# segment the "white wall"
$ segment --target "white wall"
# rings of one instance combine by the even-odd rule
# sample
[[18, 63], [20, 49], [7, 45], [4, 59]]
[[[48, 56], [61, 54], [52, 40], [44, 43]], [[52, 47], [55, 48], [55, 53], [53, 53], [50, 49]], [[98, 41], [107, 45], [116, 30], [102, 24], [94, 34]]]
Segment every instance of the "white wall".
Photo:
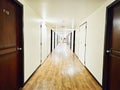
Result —
[[103, 5], [92, 14], [83, 21], [87, 21], [87, 38], [86, 45], [87, 43], [86, 50], [86, 66], [94, 76], [99, 82], [102, 86], [102, 81], [103, 65], [103, 56], [104, 44], [105, 28], [105, 22], [106, 10], [106, 6], [107, 6], [113, 1], [115, 0], [107, 0], [105, 4]]
[[71, 33], [70, 32], [67, 36], [67, 44], [70, 49], [70, 37]]
[[[40, 27], [41, 22], [41, 18], [40, 17], [24, 0], [18, 0], [23, 4], [24, 12], [24, 26], [23, 30], [24, 32], [24, 78], [25, 78], [24, 82], [26, 81], [37, 68], [39, 65], [43, 63], [49, 54], [50, 52], [50, 43], [51, 41], [50, 36], [51, 32], [50, 34], [50, 28], [46, 27], [46, 23], [45, 22], [43, 23], [42, 21], [42, 27]], [[40, 64], [40, 60], [42, 59], [42, 61]], [[42, 46], [39, 44], [42, 43]]]
[[57, 45], [57, 33], [55, 31], [55, 49]]
[[37, 20], [39, 20], [39, 16], [26, 4], [27, 3], [23, 1], [25, 0], [18, 0], [23, 4], [24, 12], [24, 17], [23, 15], [24, 19], [23, 31], [24, 35], [24, 81], [26, 81], [36, 69], [40, 64], [40, 22]]

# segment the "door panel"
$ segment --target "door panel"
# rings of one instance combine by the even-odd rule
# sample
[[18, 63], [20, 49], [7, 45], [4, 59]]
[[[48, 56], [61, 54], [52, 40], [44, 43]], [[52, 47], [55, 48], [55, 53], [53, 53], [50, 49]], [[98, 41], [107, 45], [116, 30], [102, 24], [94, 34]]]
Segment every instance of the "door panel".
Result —
[[22, 58], [23, 52], [23, 47], [19, 48], [22, 44], [23, 46], [22, 32], [22, 11], [20, 9], [19, 5], [13, 0], [1, 0], [0, 3], [0, 90], [18, 90], [19, 88], [23, 83], [23, 56]]
[[86, 60], [85, 62], [86, 54], [86, 37], [87, 27], [86, 29], [87, 25], [87, 22], [83, 23], [80, 27], [79, 36], [79, 57], [83, 65], [85, 65], [85, 64]]
[[120, 40], [120, 6], [116, 6], [113, 10], [113, 25], [112, 38], [112, 43], [111, 47], [112, 49], [120, 51], [120, 43], [118, 43]]
[[120, 22], [119, 24], [120, 18], [120, 11], [119, 13], [120, 9], [120, 4], [119, 6], [115, 6], [113, 9], [113, 21], [112, 22], [113, 26], [112, 24], [113, 28], [112, 27], [111, 41], [110, 39], [111, 44], [110, 49], [111, 47], [110, 62], [109, 68], [110, 72], [109, 79], [110, 80], [109, 84], [110, 90], [119, 90], [120, 89], [119, 85], [120, 79], [120, 41], [119, 43], [120, 39]]
[[105, 45], [104, 60], [104, 65], [103, 80], [103, 90], [120, 90], [120, 83], [119, 85], [120, 81], [120, 1], [118, 0], [116, 0], [116, 1], [111, 4], [111, 5], [107, 7], [107, 18], [106, 33]]
[[[15, 18], [16, 20], [15, 16], [16, 18], [15, 10], [16, 12], [16, 8], [15, 8], [11, 5], [9, 1], [4, 1], [3, 5], [1, 9], [1, 17], [2, 15], [1, 19], [2, 27], [0, 35], [1, 40], [0, 38], [0, 40], [1, 44], [0, 42], [0, 49], [11, 47], [16, 46], [16, 37], [15, 39], [16, 35], [16, 26], [15, 25], [16, 23]], [[15, 27], [11, 27], [14, 26], [15, 26]], [[9, 31], [11, 32], [8, 32]]]
[[15, 86], [18, 86], [18, 82], [17, 78], [19, 78], [18, 75], [16, 75], [18, 72], [16, 68], [18, 68], [17, 65], [18, 63], [16, 59], [17, 59], [17, 55], [16, 51], [12, 52], [8, 53], [10, 54], [1, 55], [0, 58], [0, 73], [1, 71], [0, 76], [0, 90], [18, 90], [18, 87]]
[[109, 61], [110, 59], [109, 69], [110, 73], [109, 78], [110, 83], [109, 81], [109, 86], [110, 90], [119, 90], [120, 88], [119, 89], [120, 76], [119, 78], [120, 74], [120, 22], [119, 24], [120, 18], [120, 4], [119, 6], [115, 6], [113, 9], [113, 16], [112, 25], [113, 23], [112, 27], [113, 25], [111, 36], [111, 41], [110, 39], [111, 44], [110, 49], [111, 47], [110, 51], [111, 51], [110, 58]]
[[119, 87], [120, 81], [120, 77], [119, 79], [120, 75], [120, 57], [113, 55], [111, 55], [110, 58], [110, 85], [109, 83], [110, 87], [110, 90], [120, 90], [120, 85]]

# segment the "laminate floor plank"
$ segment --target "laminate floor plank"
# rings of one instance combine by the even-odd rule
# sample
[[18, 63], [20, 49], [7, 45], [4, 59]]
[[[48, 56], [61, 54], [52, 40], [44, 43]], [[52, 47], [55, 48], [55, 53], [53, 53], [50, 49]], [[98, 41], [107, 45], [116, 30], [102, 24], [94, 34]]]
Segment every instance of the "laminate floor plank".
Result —
[[43, 65], [40, 66], [36, 72], [26, 84], [23, 88], [22, 90], [102, 90], [102, 89], [99, 85], [90, 74], [86, 69], [80, 62], [79, 60], [75, 55], [67, 46], [68, 45], [63, 44], [59, 44], [49, 57], [46, 60], [43, 64]]

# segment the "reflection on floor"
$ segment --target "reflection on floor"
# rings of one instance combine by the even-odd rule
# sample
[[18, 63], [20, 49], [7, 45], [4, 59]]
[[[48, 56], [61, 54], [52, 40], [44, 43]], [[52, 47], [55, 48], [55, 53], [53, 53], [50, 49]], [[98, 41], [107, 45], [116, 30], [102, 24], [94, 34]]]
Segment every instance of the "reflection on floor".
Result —
[[79, 60], [65, 44], [59, 44], [53, 52], [47, 59], [44, 63], [37, 71], [33, 76], [26, 84], [23, 88], [23, 90], [102, 90], [102, 89], [92, 77], [85, 68], [80, 62]]

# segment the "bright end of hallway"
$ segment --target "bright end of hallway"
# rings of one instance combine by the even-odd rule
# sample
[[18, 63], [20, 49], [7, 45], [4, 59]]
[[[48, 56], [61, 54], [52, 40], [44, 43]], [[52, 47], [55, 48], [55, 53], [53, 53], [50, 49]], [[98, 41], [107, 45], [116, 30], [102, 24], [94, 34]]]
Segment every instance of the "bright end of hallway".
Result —
[[55, 49], [49, 56], [46, 60], [38, 69], [35, 73], [26, 84], [23, 88], [23, 90], [102, 90], [102, 89], [99, 85], [94, 79], [91, 75], [86, 69], [80, 62], [78, 58], [76, 56], [68, 47], [65, 43], [60, 43]]

